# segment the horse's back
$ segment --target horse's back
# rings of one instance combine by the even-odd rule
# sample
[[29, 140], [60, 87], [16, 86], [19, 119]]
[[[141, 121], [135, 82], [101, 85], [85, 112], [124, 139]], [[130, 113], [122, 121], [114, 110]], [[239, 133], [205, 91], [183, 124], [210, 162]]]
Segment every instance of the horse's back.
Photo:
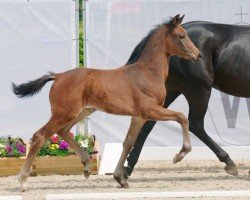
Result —
[[214, 63], [213, 67], [214, 71], [214, 87], [226, 93], [236, 96], [250, 97], [250, 45], [250, 26], [242, 26], [232, 25], [227, 27], [229, 33], [225, 33], [223, 38], [220, 40], [222, 41], [214, 58], [213, 57]]
[[190, 22], [183, 25], [192, 40], [202, 53], [203, 57], [199, 63], [193, 63], [177, 57], [171, 58], [170, 63], [170, 74], [168, 83], [168, 87], [173, 89], [182, 90], [189, 85], [190, 87], [198, 84], [201, 86], [210, 87], [214, 87], [224, 92], [237, 96], [250, 96], [250, 87], [247, 87], [250, 83], [250, 26], [244, 26], [212, 23], [210, 22], [196, 21], [198, 22]]

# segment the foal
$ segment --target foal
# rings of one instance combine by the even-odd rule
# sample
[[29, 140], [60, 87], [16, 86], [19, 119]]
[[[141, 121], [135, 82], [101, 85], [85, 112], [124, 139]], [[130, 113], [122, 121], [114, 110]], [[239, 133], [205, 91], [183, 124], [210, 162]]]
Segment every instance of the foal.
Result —
[[87, 178], [90, 173], [90, 164], [88, 156], [67, 133], [78, 122], [92, 113], [96, 110], [101, 110], [105, 112], [120, 115], [127, 115], [132, 117], [130, 126], [127, 135], [123, 144], [123, 150], [120, 158], [114, 173], [114, 177], [122, 187], [127, 188], [129, 187], [126, 181], [123, 177], [123, 165], [136, 139], [140, 129], [147, 120], [173, 120], [180, 123], [183, 131], [183, 145], [181, 150], [174, 158], [174, 163], [179, 162], [191, 149], [188, 127], [188, 120], [183, 114], [166, 109], [162, 107], [166, 94], [165, 82], [168, 75], [168, 67], [169, 57], [174, 54], [190, 60], [199, 60], [200, 54], [199, 50], [193, 45], [186, 32], [180, 25], [184, 16], [180, 17], [177, 15], [168, 22], [160, 25], [154, 30], [150, 32], [150, 38], [144, 49], [139, 59], [136, 63], [111, 70], [101, 70], [82, 68], [78, 68], [61, 73], [46, 75], [36, 80], [17, 86], [13, 84], [13, 92], [20, 97], [31, 96], [40, 91], [43, 86], [49, 81], [54, 80], [49, 95], [52, 115], [49, 121], [33, 135], [30, 150], [23, 166], [18, 176], [19, 182], [23, 191], [27, 190], [26, 182], [32, 162], [38, 151], [49, 137], [55, 133], [59, 135], [74, 149], [84, 165], [84, 174]]

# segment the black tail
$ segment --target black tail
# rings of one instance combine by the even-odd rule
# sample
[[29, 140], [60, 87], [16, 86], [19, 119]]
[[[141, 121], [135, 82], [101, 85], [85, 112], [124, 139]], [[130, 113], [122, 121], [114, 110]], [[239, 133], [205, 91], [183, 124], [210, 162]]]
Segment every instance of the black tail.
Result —
[[50, 75], [45, 75], [42, 77], [33, 81], [27, 82], [29, 83], [24, 83], [20, 85], [14, 85], [16, 84], [12, 83], [12, 89], [15, 94], [20, 98], [33, 96], [34, 94], [38, 93], [47, 82], [55, 79], [55, 74], [53, 73], [48, 74]]

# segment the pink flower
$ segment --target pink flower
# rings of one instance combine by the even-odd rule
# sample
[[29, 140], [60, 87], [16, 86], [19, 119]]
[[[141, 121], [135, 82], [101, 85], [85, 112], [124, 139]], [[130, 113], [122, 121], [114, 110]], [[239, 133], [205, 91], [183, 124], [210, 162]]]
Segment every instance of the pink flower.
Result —
[[12, 153], [13, 149], [11, 145], [9, 144], [6, 145], [6, 150], [9, 156], [10, 156], [14, 153]]
[[26, 153], [26, 147], [18, 143], [17, 142], [16, 147], [19, 152], [19, 153], [24, 154]]
[[55, 134], [56, 135], [54, 135], [50, 137], [51, 143], [56, 144], [59, 142], [59, 136]]

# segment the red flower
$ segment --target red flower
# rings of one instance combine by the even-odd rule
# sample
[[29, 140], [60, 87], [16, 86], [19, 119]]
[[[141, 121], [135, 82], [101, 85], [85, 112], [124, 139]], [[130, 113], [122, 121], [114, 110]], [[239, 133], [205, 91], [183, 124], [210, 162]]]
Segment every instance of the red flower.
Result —
[[59, 136], [55, 134], [55, 136], [54, 134], [51, 138], [50, 136], [51, 143], [56, 144], [59, 142]]

